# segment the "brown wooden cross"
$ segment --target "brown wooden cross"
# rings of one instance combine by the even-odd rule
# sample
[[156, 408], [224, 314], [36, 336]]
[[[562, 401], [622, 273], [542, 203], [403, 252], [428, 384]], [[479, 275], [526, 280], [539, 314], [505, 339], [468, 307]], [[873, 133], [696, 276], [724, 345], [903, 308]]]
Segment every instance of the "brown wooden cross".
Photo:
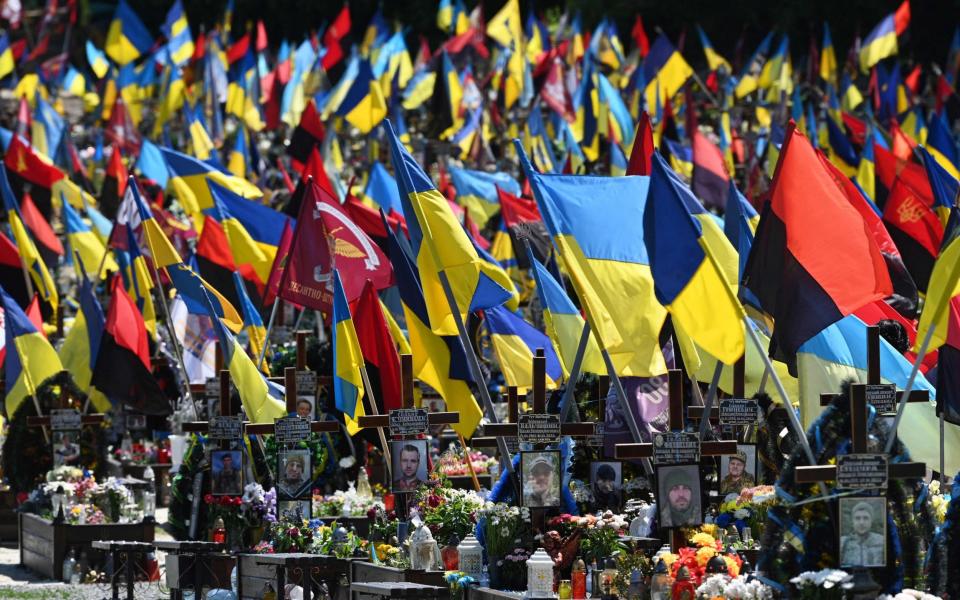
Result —
[[[850, 386], [849, 406], [851, 423], [852, 454], [863, 454], [868, 453], [867, 437], [868, 433], [868, 414], [866, 394], [867, 384], [855, 384]], [[828, 482], [836, 480], [838, 467], [834, 465], [813, 465], [811, 466], [798, 466], [795, 470], [795, 482], [803, 484]], [[915, 479], [924, 477], [926, 473], [926, 464], [917, 462], [888, 463], [888, 475], [890, 479]]]
[[[868, 326], [867, 331], [867, 385], [876, 385], [881, 383], [880, 346], [880, 332], [878, 326]], [[929, 402], [929, 393], [925, 390], [919, 390], [913, 389], [910, 393], [907, 402]], [[820, 393], [820, 406], [829, 406], [835, 397], [833, 393]], [[899, 400], [899, 389], [894, 397]], [[892, 412], [883, 414], [895, 414], [896, 409]]]
[[[299, 373], [314, 373], [306, 368], [306, 343], [310, 331], [299, 330], [295, 333], [296, 349], [296, 371]], [[332, 384], [332, 376], [323, 376], [316, 374], [316, 389], [313, 396], [314, 406], [314, 414], [320, 414], [317, 409], [316, 402], [319, 397], [319, 392], [321, 388]], [[270, 380], [276, 383], [285, 385], [286, 381], [285, 377], [271, 377]]]
[[[284, 370], [285, 404], [287, 413], [291, 416], [296, 416], [297, 392], [297, 369], [293, 367], [288, 367]], [[312, 420], [310, 424], [310, 431], [315, 433], [339, 431], [341, 426], [338, 421], [328, 420]], [[244, 428], [247, 435], [275, 434], [275, 423], [247, 423]]]
[[[47, 428], [51, 426], [51, 416], [27, 416], [27, 427], [41, 427], [46, 442], [52, 442]], [[61, 409], [71, 409], [79, 411], [78, 404], [66, 388], [62, 388], [59, 398], [59, 404]], [[81, 427], [83, 426], [100, 424], [104, 421], [105, 415], [101, 413], [81, 415], [80, 420]]]
[[[402, 353], [400, 357], [401, 375], [401, 408], [405, 409], [414, 408], [414, 383], [412, 359], [412, 355]], [[358, 418], [358, 424], [363, 429], [389, 429], [389, 414], [366, 414]], [[434, 412], [428, 414], [428, 425], [449, 425], [459, 423], [459, 412]]]
[[[669, 403], [669, 430], [673, 432], [684, 430], [683, 391], [683, 374], [681, 370], [673, 369], [668, 371]], [[653, 457], [653, 443], [622, 443], [615, 445], [615, 458], [620, 459], [637, 459]], [[708, 456], [734, 455], [737, 451], [737, 440], [700, 442], [700, 456]], [[674, 552], [686, 544], [681, 529], [671, 529], [671, 546]], [[629, 411], [629, 406], [623, 408]]]
[[[745, 398], [745, 365], [744, 358], [743, 356], [733, 364], [733, 398]], [[702, 419], [705, 412], [705, 406], [691, 406], [687, 408], [687, 418], [694, 420]], [[710, 410], [710, 417], [711, 421], [719, 420], [720, 412], [717, 399], [715, 399]]]

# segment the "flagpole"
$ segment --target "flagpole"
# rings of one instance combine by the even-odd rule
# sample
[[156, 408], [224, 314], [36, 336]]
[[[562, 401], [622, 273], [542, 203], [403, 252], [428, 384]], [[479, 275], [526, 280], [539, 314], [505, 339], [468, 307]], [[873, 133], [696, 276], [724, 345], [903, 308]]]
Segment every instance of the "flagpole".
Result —
[[265, 332], [264, 343], [261, 349], [257, 364], [257, 369], [260, 370], [264, 359], [275, 319], [280, 302], [280, 298], [276, 297], [272, 308], [267, 327]]
[[[185, 364], [180, 345], [177, 339], [169, 308], [157, 267], [151, 250], [151, 264], [154, 276], [157, 282], [157, 294], [160, 298], [164, 313], [165, 321], [165, 325], [181, 369], [183, 374], [184, 382], [185, 395], [190, 398], [191, 402], [194, 406], [195, 414], [201, 415], [195, 399], [189, 389], [189, 376]], [[212, 318], [218, 318], [215, 314]]]
[[[561, 400], [560, 407], [561, 422], [566, 422], [568, 413], [572, 410], [577, 411], [576, 404], [574, 400], [575, 387], [580, 375], [583, 360], [590, 336], [590, 325], [585, 319], [580, 338], [577, 351], [574, 362], [567, 381], [567, 386]], [[603, 419], [603, 415], [599, 415], [599, 419]]]
[[714, 374], [704, 404], [704, 410], [699, 429], [699, 434], [701, 441], [703, 440], [709, 425], [711, 411], [724, 364], [718, 360], [716, 364]]
[[[365, 387], [365, 394], [370, 404], [372, 415], [380, 415], [377, 405], [375, 397], [373, 396], [372, 389], [365, 364], [361, 363], [360, 370], [363, 383]], [[392, 482], [392, 465], [389, 447], [383, 428], [376, 428], [381, 442], [383, 446], [383, 450], [385, 462], [389, 478]]]

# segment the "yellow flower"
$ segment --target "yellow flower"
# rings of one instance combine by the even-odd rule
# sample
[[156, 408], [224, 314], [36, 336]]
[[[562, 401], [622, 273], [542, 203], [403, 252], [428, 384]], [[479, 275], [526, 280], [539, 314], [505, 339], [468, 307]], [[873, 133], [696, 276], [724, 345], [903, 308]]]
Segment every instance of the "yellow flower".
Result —
[[679, 554], [669, 553], [662, 553], [659, 558], [662, 559], [667, 567], [670, 568], [675, 561], [679, 558]]
[[739, 566], [735, 560], [731, 556], [727, 555], [723, 555], [722, 559], [723, 558], [726, 564], [729, 571], [731, 577], [737, 577], [739, 574]]
[[716, 537], [717, 525], [712, 523], [707, 524], [703, 524], [700, 529], [705, 533], [706, 533], [712, 536]]
[[697, 562], [700, 567], [705, 567], [707, 563], [710, 559], [716, 555], [716, 550], [711, 547], [705, 546], [697, 549], [696, 556]]
[[699, 532], [694, 535], [691, 540], [692, 543], [697, 546], [702, 547], [708, 546], [712, 547], [715, 543], [715, 539], [711, 534], [703, 532]]

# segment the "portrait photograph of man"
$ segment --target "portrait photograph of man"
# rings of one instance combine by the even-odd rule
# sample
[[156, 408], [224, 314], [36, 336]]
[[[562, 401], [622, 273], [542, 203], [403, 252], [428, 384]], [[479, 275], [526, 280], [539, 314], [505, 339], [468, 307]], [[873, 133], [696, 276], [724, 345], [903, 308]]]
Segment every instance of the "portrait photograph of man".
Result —
[[313, 399], [308, 396], [298, 396], [296, 407], [297, 415], [302, 418], [308, 420], [314, 420], [314, 406]]
[[885, 498], [881, 497], [862, 498], [849, 497], [840, 499], [840, 567], [878, 567], [886, 565], [886, 511]]
[[730, 494], [738, 494], [742, 489], [756, 486], [756, 446], [751, 444], [738, 444], [736, 454], [721, 457], [720, 466], [721, 477], [720, 486], [721, 497]]
[[243, 493], [242, 478], [242, 454], [240, 450], [216, 450], [211, 453], [212, 483], [210, 492], [214, 495], [239, 495]]
[[521, 453], [522, 492], [522, 505], [531, 508], [537, 508], [560, 507], [561, 476], [560, 467], [560, 453], [556, 451], [528, 451]]
[[79, 465], [80, 453], [80, 446], [76, 441], [80, 436], [80, 431], [55, 431], [53, 434], [54, 456], [54, 466], [57, 467], [66, 465], [75, 466]]
[[660, 528], [674, 528], [700, 525], [702, 521], [700, 474], [698, 465], [677, 465], [661, 467], [657, 469], [658, 489], [657, 503], [659, 508]]
[[309, 496], [312, 470], [310, 450], [306, 449], [283, 450], [278, 456], [278, 499], [295, 500]]
[[399, 440], [391, 442], [392, 473], [393, 477], [392, 488], [393, 493], [409, 493], [414, 491], [427, 480], [427, 440]]
[[594, 499], [594, 505], [597, 510], [606, 510], [619, 511], [622, 506], [622, 465], [618, 462], [599, 462], [591, 462], [591, 487]]

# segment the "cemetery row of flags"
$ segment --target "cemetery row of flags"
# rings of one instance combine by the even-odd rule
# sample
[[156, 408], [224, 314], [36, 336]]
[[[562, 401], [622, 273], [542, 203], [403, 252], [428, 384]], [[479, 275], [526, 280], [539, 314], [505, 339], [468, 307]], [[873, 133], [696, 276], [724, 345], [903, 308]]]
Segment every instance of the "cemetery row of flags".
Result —
[[[840, 66], [826, 28], [819, 62], [804, 82], [823, 88], [822, 101], [801, 92], [786, 36], [767, 36], [738, 74], [698, 29], [710, 70], [703, 90], [692, 91], [693, 68], [664, 34], [649, 42], [638, 19], [630, 55], [606, 19], [590, 34], [576, 16], [551, 33], [534, 14], [522, 21], [518, 2], [511, 0], [489, 20], [442, 4], [437, 24], [451, 35], [434, 53], [424, 43], [412, 57], [402, 32], [392, 32], [379, 12], [352, 49], [349, 6], [318, 37], [271, 52], [262, 25], [234, 36], [227, 20], [194, 41], [181, 3], [172, 6], [158, 45], [129, 4], [118, 4], [103, 50], [87, 43], [87, 68], [17, 73], [10, 39], [0, 41], [0, 70], [20, 100], [17, 131], [0, 131], [4, 154], [4, 205], [9, 225], [2, 284], [20, 308], [29, 305], [31, 287], [48, 315], [61, 303], [79, 307], [86, 344], [61, 347], [60, 362], [110, 400], [148, 397], [131, 381], [121, 390], [96, 388], [98, 356], [113, 351], [104, 341], [116, 293], [139, 313], [144, 333], [115, 342], [150, 371], [142, 340], [157, 340], [170, 287], [178, 292], [169, 309], [189, 380], [212, 375], [212, 342], [217, 340], [252, 420], [268, 420], [285, 412], [279, 391], [266, 378], [264, 309], [278, 297], [334, 319], [336, 406], [354, 422], [372, 396], [386, 408], [400, 393], [396, 351], [413, 351], [415, 376], [441, 393], [469, 436], [481, 417], [470, 386], [477, 386], [457, 323], [481, 314], [496, 358], [509, 384], [529, 386], [532, 349], [547, 349], [549, 387], [558, 385], [570, 371], [584, 323], [592, 330], [582, 369], [605, 373], [602, 349], [619, 375], [647, 377], [668, 368], [659, 343], [668, 319], [687, 368], [700, 372], [746, 355], [748, 380], [761, 378], [744, 335], [744, 322], [761, 330], [782, 373], [811, 381], [837, 364], [859, 372], [849, 337], [858, 325], [896, 317], [922, 342], [930, 323], [941, 324], [933, 343], [950, 359], [955, 278], [939, 258], [953, 256], [950, 214], [957, 195], [958, 149], [951, 128], [956, 56], [936, 81], [934, 110], [910, 101], [922, 97], [919, 70], [903, 76], [894, 57], [910, 19], [905, 2], [866, 37], [852, 65]], [[495, 142], [520, 137], [517, 147], [502, 146], [523, 165], [523, 185], [508, 173], [472, 170], [441, 162], [436, 183], [415, 158], [405, 117], [430, 111], [432, 136], [450, 140], [463, 159], [481, 161]], [[7, 337], [17, 349], [7, 371], [7, 415], [45, 378], [30, 358], [44, 329], [21, 319]], [[258, 138], [283, 124], [293, 127], [288, 160], [277, 164], [291, 198], [282, 213], [267, 206]], [[59, 255], [94, 286], [110, 271], [111, 304], [102, 331], [90, 302], [60, 297], [52, 266]], [[85, 164], [67, 131], [56, 88], [79, 96], [101, 120], [92, 164]], [[344, 185], [341, 138], [389, 148], [389, 166], [371, 158], [359, 185]], [[545, 334], [515, 311], [534, 288], [545, 311]], [[476, 81], [473, 66], [482, 59], [495, 65], [490, 81]], [[89, 167], [105, 167], [106, 181], [95, 199]], [[152, 134], [139, 131], [148, 103], [157, 107]], [[930, 415], [911, 405], [906, 416], [920, 431]], [[710, 112], [698, 110], [708, 91], [725, 99]], [[166, 190], [187, 217], [177, 217], [162, 200]], [[506, 118], [516, 105], [530, 109], [525, 121]], [[575, 175], [587, 168], [636, 177]], [[65, 245], [49, 224], [55, 214], [64, 226]], [[921, 294], [927, 295], [919, 333], [914, 329]], [[369, 390], [356, 372], [362, 361], [372, 376]], [[772, 121], [781, 109], [793, 118], [788, 128]], [[948, 373], [937, 381], [951, 403]], [[736, 103], [754, 99], [752, 114]], [[734, 184], [740, 166], [743, 194]], [[484, 35], [497, 43], [491, 56]]]

